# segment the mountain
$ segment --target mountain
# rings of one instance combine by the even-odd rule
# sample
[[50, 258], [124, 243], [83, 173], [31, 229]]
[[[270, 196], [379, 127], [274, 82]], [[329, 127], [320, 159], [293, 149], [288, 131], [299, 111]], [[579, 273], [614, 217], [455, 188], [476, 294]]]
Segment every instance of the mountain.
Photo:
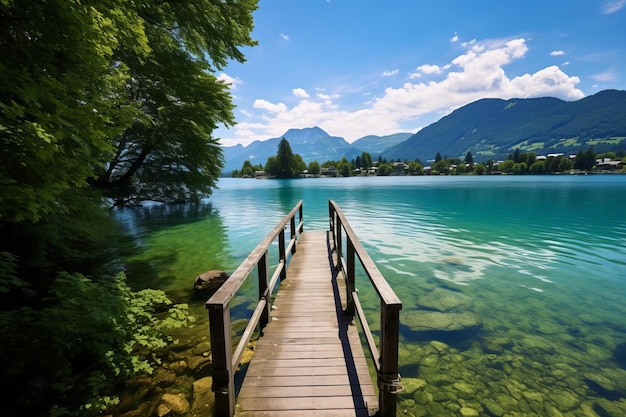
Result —
[[517, 148], [524, 152], [534, 152], [538, 154], [559, 153], [573, 153], [592, 146], [597, 153], [626, 148], [626, 91], [606, 90], [577, 101], [569, 102], [554, 98], [512, 99], [482, 99], [460, 108], [402, 142], [384, 151], [383, 156], [391, 161], [398, 158], [412, 160], [418, 158], [425, 162], [434, 159], [438, 152], [443, 156], [463, 158], [470, 150], [475, 160], [503, 159]]
[[369, 135], [361, 138], [352, 143], [352, 146], [362, 151], [370, 154], [373, 158], [377, 158], [380, 155], [387, 149], [404, 141], [413, 135], [412, 133], [400, 133], [386, 136], [381, 136]]
[[265, 165], [268, 157], [276, 155], [280, 141], [284, 138], [288, 140], [294, 154], [300, 154], [306, 164], [314, 161], [323, 162], [331, 160], [341, 160], [344, 156], [350, 160], [361, 154], [361, 151], [355, 148], [343, 138], [331, 136], [319, 127], [301, 129], [291, 129], [279, 137], [260, 141], [255, 141], [247, 146], [238, 145], [231, 147], [222, 147], [225, 160], [224, 173], [229, 174], [234, 170], [240, 169], [247, 159], [254, 165], [260, 164]]
[[387, 136], [376, 136], [372, 135], [361, 138], [350, 145], [344, 138], [331, 136], [319, 127], [301, 129], [290, 129], [282, 136], [261, 141], [256, 141], [247, 146], [238, 145], [230, 147], [221, 147], [224, 153], [225, 165], [223, 172], [228, 175], [234, 170], [239, 170], [247, 159], [254, 165], [260, 164], [265, 165], [268, 157], [276, 155], [279, 143], [283, 137], [288, 140], [294, 154], [300, 154], [306, 164], [315, 161], [322, 163], [330, 160], [337, 161], [345, 157], [349, 160], [354, 159], [363, 152], [368, 152], [374, 158], [378, 157], [384, 150], [403, 141], [412, 136], [412, 133], [400, 133]]

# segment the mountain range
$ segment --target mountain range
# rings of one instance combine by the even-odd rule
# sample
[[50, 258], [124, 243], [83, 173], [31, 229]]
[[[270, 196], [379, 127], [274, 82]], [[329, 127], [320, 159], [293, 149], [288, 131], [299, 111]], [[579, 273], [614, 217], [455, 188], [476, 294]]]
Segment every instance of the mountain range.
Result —
[[324, 162], [330, 160], [353, 159], [366, 151], [375, 159], [381, 156], [389, 160], [412, 160], [419, 159], [426, 163], [439, 153], [443, 156], [463, 158], [469, 150], [476, 161], [504, 159], [517, 148], [524, 152], [534, 152], [538, 154], [559, 153], [569, 154], [592, 147], [596, 153], [626, 149], [626, 91], [606, 90], [576, 101], [570, 102], [551, 97], [524, 99], [482, 99], [461, 107], [444, 117], [414, 134], [402, 133], [386, 136], [366, 136], [350, 144], [344, 138], [331, 136], [319, 127], [288, 130], [282, 137], [254, 142], [247, 146], [222, 147], [226, 163], [223, 171], [228, 174], [236, 169], [240, 169], [245, 160], [264, 165], [268, 157], [276, 155], [279, 142], [283, 137], [288, 140], [294, 153], [299, 153], [307, 164], [312, 161]]

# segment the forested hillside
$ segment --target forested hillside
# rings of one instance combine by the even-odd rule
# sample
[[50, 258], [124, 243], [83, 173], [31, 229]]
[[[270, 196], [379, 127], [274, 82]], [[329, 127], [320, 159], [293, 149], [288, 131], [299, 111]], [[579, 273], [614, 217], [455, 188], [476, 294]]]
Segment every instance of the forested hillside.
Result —
[[512, 99], [508, 100], [494, 99], [483, 99], [459, 108], [435, 123], [421, 130], [406, 141], [383, 152], [384, 156], [389, 159], [413, 160], [418, 158], [424, 161], [433, 159], [437, 153], [451, 157], [463, 157], [469, 150], [477, 160], [503, 159], [517, 148], [538, 154], [557, 153], [575, 154], [578, 150], [592, 146], [597, 153], [626, 148], [626, 91], [607, 90], [574, 102], [568, 102], [554, 98]]

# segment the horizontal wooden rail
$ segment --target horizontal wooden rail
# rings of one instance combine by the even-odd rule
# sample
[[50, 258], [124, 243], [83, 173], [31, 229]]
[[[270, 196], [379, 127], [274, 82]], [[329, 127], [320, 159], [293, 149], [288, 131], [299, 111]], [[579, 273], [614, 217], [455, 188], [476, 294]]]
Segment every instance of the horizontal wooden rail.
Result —
[[[402, 303], [383, 276], [358, 239], [344, 215], [334, 201], [329, 200], [329, 215], [330, 227], [337, 258], [337, 267], [342, 270], [346, 279], [347, 311], [358, 317], [376, 370], [379, 393], [379, 408], [381, 417], [396, 417], [396, 399], [395, 395], [403, 389], [398, 371], [399, 319], [399, 312], [402, 308]], [[372, 335], [359, 299], [355, 281], [355, 258], [358, 258], [364, 270], [380, 299], [380, 353]], [[343, 236], [345, 232], [346, 250], [345, 259], [343, 252]]]
[[[289, 214], [285, 216], [250, 254], [205, 304], [208, 311], [213, 373], [213, 390], [215, 394], [215, 416], [233, 416], [235, 408], [235, 396], [234, 373], [249, 342], [257, 326], [262, 330], [270, 320], [270, 298], [274, 287], [279, 278], [283, 281], [287, 276], [287, 268], [290, 256], [295, 253], [298, 236], [303, 232], [303, 202], [299, 201]], [[234, 352], [232, 346], [230, 301], [255, 267], [257, 268], [259, 293], [258, 302], [250, 319]], [[270, 280], [269, 273], [268, 250], [278, 237], [279, 254], [278, 265]], [[291, 225], [289, 244], [285, 247], [285, 229], [287, 224]], [[300, 216], [296, 227], [296, 214]]]

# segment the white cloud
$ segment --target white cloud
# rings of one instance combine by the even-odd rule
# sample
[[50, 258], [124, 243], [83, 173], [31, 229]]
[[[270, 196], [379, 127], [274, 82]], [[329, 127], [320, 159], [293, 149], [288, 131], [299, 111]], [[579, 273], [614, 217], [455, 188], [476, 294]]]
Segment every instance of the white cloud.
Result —
[[620, 10], [626, 6], [626, 0], [616, 0], [618, 1], [614, 1], [606, 2], [604, 5], [602, 9], [602, 14], [611, 14], [616, 12]]
[[395, 70], [388, 71], [384, 71], [383, 74], [384, 77], [396, 75], [400, 72], [399, 71], [398, 69], [393, 69]]
[[300, 88], [296, 88], [292, 90], [293, 95], [299, 98], [309, 98], [310, 96], [304, 89]]
[[459, 39], [459, 37], [456, 32], [453, 37], [449, 40], [451, 44], [452, 43], [456, 43]]
[[[282, 103], [272, 103], [263, 99], [256, 99], [253, 107], [261, 112], [239, 123], [224, 144], [242, 143], [247, 144], [255, 140], [277, 137], [289, 129], [319, 126], [330, 134], [343, 137], [350, 142], [369, 134], [384, 135], [400, 132], [415, 132], [427, 123], [433, 122], [442, 116], [461, 106], [485, 97], [503, 98], [552, 96], [568, 100], [580, 99], [585, 95], [576, 86], [581, 82], [578, 77], [566, 75], [557, 65], [538, 69], [534, 72], [511, 77], [506, 74], [505, 67], [512, 62], [524, 58], [529, 48], [525, 39], [513, 39], [496, 41], [468, 43], [466, 51], [445, 65], [422, 64], [416, 67], [416, 74], [438, 74], [438, 81], [419, 82], [411, 75], [403, 85], [396, 87], [389, 86], [366, 103], [353, 110], [347, 110], [339, 106], [339, 95], [326, 93], [324, 89], [317, 89], [316, 97], [312, 98], [302, 89], [293, 89], [294, 95], [300, 99], [297, 104], [289, 107]], [[361, 98], [364, 94], [359, 90], [358, 94]], [[342, 100], [351, 98], [342, 95]]]
[[555, 50], [550, 53], [550, 56], [561, 56], [565, 54], [564, 51], [560, 50]]
[[427, 65], [421, 65], [416, 68], [417, 71], [423, 74], [438, 74], [442, 73], [443, 69], [444, 68], [437, 66], [439, 65], [429, 65], [425, 64]]
[[271, 113], [275, 113], [279, 114], [287, 110], [287, 106], [282, 103], [274, 104], [267, 101], [263, 99], [256, 99], [253, 105], [254, 108], [263, 110], [267, 111]]
[[290, 38], [288, 35], [281, 33], [280, 35], [282, 39], [287, 40], [291, 39]]

